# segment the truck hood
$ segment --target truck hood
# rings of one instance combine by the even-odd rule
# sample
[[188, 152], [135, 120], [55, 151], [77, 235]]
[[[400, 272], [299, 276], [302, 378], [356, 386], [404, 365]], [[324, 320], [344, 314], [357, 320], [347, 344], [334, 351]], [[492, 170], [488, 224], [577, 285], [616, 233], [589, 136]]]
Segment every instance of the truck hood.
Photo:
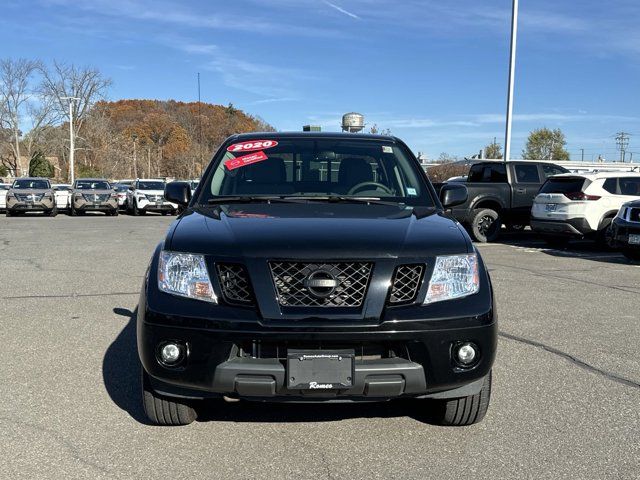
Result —
[[189, 211], [175, 223], [168, 235], [165, 249], [176, 251], [205, 254], [221, 257], [240, 257], [303, 259], [381, 258], [420, 258], [436, 255], [467, 253], [471, 246], [458, 223], [435, 211], [417, 215], [413, 208], [401, 206], [317, 203], [312, 202], [307, 204], [249, 204], [220, 206]]

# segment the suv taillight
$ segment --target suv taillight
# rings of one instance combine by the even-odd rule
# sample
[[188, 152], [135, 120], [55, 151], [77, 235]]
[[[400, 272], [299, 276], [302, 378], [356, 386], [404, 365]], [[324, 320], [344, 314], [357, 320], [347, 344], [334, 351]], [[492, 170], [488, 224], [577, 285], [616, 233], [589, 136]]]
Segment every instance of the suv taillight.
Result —
[[598, 200], [602, 197], [598, 196], [585, 194], [584, 192], [568, 192], [570, 193], [565, 192], [564, 194], [568, 199], [573, 200]]

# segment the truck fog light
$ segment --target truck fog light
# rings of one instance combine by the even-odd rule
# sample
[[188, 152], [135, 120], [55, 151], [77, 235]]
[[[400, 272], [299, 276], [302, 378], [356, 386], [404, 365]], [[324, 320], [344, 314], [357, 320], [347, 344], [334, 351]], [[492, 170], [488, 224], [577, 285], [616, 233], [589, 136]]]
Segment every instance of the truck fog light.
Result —
[[462, 344], [457, 347], [455, 354], [456, 360], [460, 365], [465, 366], [469, 366], [475, 362], [478, 355], [477, 348], [474, 344], [466, 342]]
[[181, 361], [183, 357], [184, 353], [184, 347], [172, 342], [168, 342], [161, 346], [159, 353], [159, 359], [163, 364], [168, 365], [175, 365]]

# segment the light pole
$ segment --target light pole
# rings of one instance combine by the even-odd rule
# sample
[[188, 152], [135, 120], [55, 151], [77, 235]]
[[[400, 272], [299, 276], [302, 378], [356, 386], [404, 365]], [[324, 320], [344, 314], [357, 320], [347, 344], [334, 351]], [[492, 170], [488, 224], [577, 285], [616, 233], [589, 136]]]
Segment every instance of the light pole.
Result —
[[509, 72], [508, 86], [507, 109], [505, 135], [505, 143], [504, 160], [506, 161], [510, 159], [511, 141], [512, 111], [513, 109], [513, 96], [515, 72], [516, 52], [517, 30], [518, 4], [518, 0], [512, 0], [511, 40], [510, 49]]
[[69, 163], [69, 171], [70, 183], [73, 184], [75, 179], [74, 166], [74, 154], [75, 150], [74, 141], [73, 112], [74, 103], [77, 101], [80, 101], [80, 98], [67, 96], [65, 97], [61, 97], [62, 100], [69, 100], [69, 124], [70, 140]]

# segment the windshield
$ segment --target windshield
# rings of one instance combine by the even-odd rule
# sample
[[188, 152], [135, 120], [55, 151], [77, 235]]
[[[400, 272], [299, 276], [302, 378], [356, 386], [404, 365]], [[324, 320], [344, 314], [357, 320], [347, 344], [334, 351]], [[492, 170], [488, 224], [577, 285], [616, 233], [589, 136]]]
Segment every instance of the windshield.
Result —
[[88, 181], [82, 180], [84, 181], [77, 181], [75, 188], [81, 190], [107, 190], [112, 189], [107, 181]]
[[117, 184], [113, 186], [114, 190], [118, 192], [125, 192], [128, 190], [129, 186], [122, 184]]
[[143, 190], [164, 190], [165, 185], [164, 182], [158, 181], [138, 181], [137, 188]]
[[284, 138], [286, 139], [256, 140], [233, 144], [218, 153], [204, 183], [198, 202], [204, 204], [217, 197], [232, 196], [247, 197], [266, 196], [318, 198], [326, 197], [375, 198], [417, 206], [435, 206], [417, 163], [396, 143], [367, 139], [352, 139]]
[[49, 189], [50, 185], [47, 180], [33, 179], [19, 179], [14, 181], [12, 188], [15, 189]]

